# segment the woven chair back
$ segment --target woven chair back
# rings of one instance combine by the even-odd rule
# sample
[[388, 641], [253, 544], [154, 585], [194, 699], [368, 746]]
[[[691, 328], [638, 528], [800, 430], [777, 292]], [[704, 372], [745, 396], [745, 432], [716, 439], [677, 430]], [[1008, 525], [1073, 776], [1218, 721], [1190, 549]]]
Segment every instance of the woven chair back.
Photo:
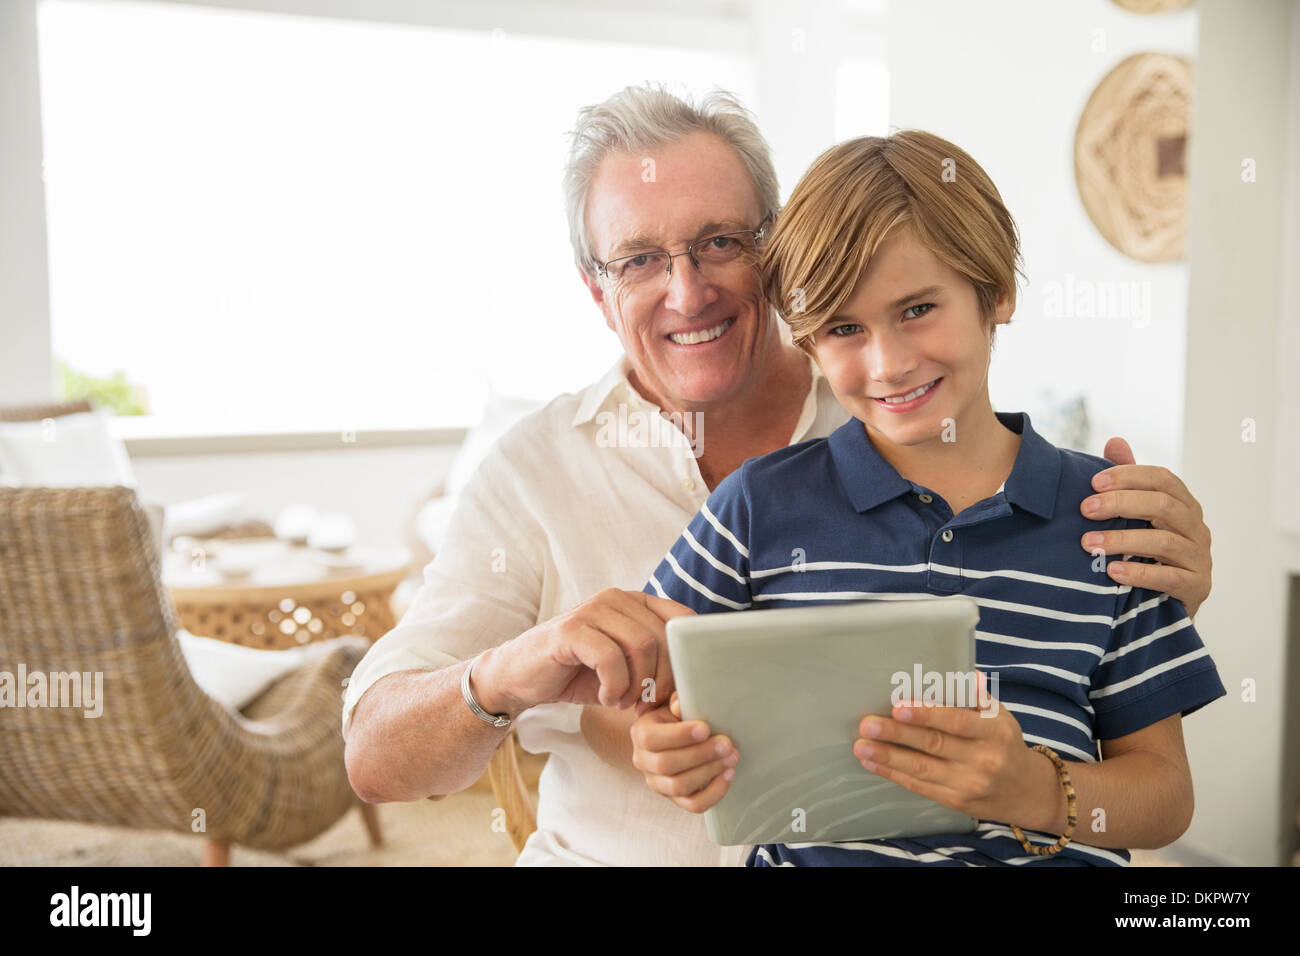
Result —
[[0, 710], [0, 814], [71, 819], [134, 826], [184, 828], [197, 805], [196, 783], [186, 775], [233, 750], [238, 732], [234, 717], [200, 691], [189, 672], [175, 636], [175, 611], [161, 583], [158, 557], [146, 517], [133, 490], [122, 487], [91, 488], [0, 488], [0, 682], [10, 682]]

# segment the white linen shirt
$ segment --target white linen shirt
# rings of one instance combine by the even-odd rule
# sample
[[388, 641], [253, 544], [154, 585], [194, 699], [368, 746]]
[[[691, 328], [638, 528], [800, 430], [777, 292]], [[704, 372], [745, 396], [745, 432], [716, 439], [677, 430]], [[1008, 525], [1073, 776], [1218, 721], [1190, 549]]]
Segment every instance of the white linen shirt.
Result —
[[[624, 356], [601, 379], [578, 393], [562, 395], [515, 425], [486, 457], [463, 493], [438, 554], [424, 569], [424, 583], [400, 623], [376, 642], [357, 667], [346, 688], [343, 711], [344, 734], [356, 704], [371, 685], [388, 674], [406, 670], [434, 670], [464, 661], [568, 610], [607, 587], [638, 591], [709, 495], [687, 436], [629, 384]], [[530, 753], [551, 753], [539, 779], [538, 828], [522, 850], [516, 865], [740, 865], [748, 847], [719, 847], [708, 839], [702, 815], [692, 814], [647, 787], [640, 772], [613, 768], [597, 756], [580, 732], [581, 705], [552, 702], [529, 709], [515, 721], [519, 742]], [[849, 418], [811, 359], [812, 381], [790, 443], [826, 436]], [[699, 436], [707, 449], [708, 418]]]

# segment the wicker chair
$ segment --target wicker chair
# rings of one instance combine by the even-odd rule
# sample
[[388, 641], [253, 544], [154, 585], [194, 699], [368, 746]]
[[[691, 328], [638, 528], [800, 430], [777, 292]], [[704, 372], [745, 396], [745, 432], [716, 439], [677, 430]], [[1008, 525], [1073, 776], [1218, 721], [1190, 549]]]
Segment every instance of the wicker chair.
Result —
[[[299, 845], [326, 830], [359, 801], [348, 782], [343, 758], [340, 688], [369, 646], [362, 638], [348, 639], [330, 654], [279, 681], [237, 715], [206, 696], [193, 681], [177, 642], [175, 609], [161, 583], [159, 557], [134, 491], [122, 488], [0, 488], [0, 672], [102, 672], [102, 717], [84, 717], [84, 708], [47, 707], [0, 708], [0, 815], [65, 819], [129, 827], [204, 833], [204, 864], [226, 865], [231, 844], [272, 851]], [[372, 844], [381, 842], [373, 806], [360, 805]]]
[[519, 763], [518, 744], [513, 730], [498, 746], [491, 759], [486, 773], [498, 807], [503, 809], [507, 831], [516, 849], [521, 851], [528, 838], [537, 828], [535, 810]]
[[90, 401], [84, 399], [71, 402], [0, 406], [0, 421], [11, 422], [22, 422], [41, 421], [47, 418], [54, 418], [66, 415], [93, 411], [93, 407]]

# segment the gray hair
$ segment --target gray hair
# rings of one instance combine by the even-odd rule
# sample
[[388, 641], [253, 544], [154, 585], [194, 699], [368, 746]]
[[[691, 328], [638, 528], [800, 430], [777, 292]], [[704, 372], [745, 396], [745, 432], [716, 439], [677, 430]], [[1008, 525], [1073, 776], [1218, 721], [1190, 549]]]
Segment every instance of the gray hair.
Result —
[[596, 264], [588, 244], [585, 216], [587, 197], [597, 169], [605, 157], [615, 152], [643, 152], [677, 140], [696, 131], [712, 132], [735, 150], [748, 173], [761, 206], [761, 219], [778, 212], [779, 203], [778, 183], [769, 148], [753, 118], [734, 95], [717, 88], [703, 97], [698, 106], [658, 85], [627, 87], [599, 104], [581, 109], [573, 132], [563, 182], [570, 237], [576, 264], [586, 274], [593, 275]]

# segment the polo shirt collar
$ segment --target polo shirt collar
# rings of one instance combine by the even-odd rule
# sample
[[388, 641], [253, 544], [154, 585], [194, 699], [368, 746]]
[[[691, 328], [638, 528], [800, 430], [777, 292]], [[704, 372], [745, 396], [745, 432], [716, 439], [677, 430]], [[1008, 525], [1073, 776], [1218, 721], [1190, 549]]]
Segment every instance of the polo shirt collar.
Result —
[[[902, 495], [913, 493], [916, 487], [883, 458], [871, 443], [861, 420], [851, 418], [828, 438], [831, 455], [841, 482], [855, 510], [861, 513]], [[1060, 450], [1032, 430], [1028, 413], [994, 412], [999, 421], [1022, 436], [1020, 447], [1003, 491], [1009, 503], [1046, 519], [1053, 517], [1062, 468]]]

